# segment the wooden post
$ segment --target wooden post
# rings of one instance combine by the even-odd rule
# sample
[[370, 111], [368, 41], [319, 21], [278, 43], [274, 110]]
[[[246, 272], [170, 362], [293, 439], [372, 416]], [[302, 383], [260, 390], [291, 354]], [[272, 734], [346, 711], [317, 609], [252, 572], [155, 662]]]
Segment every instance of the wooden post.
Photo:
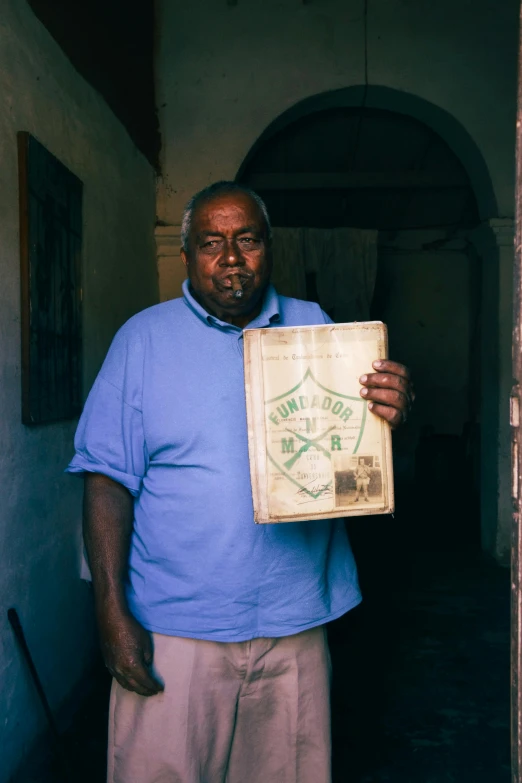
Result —
[[513, 521], [512, 534], [512, 595], [511, 600], [512, 622], [511, 655], [512, 766], [512, 783], [522, 783], [522, 587], [522, 429], [521, 425], [522, 345], [521, 335], [522, 323], [522, 37], [519, 42], [519, 70], [516, 139], [515, 250], [514, 279], [513, 373], [514, 381], [511, 399]]

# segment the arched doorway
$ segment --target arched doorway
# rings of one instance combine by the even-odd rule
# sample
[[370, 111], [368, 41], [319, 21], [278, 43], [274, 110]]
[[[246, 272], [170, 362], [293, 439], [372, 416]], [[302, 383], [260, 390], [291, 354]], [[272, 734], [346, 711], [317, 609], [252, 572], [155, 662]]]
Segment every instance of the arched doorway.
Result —
[[[378, 270], [370, 317], [387, 322], [390, 334], [390, 355], [411, 366], [419, 392], [416, 412], [410, 425], [395, 438], [396, 482], [403, 543], [418, 548], [461, 550], [478, 548], [480, 541], [479, 487], [480, 483], [479, 433], [480, 411], [480, 386], [481, 262], [468, 236], [480, 223], [479, 209], [467, 170], [445, 140], [425, 123], [405, 114], [384, 109], [341, 106], [308, 113], [269, 133], [250, 154], [238, 176], [265, 199], [275, 227], [334, 229], [347, 228], [378, 231]], [[313, 273], [306, 275], [306, 296], [323, 305]], [[331, 312], [333, 320], [350, 320], [350, 314]]]
[[[391, 356], [411, 366], [419, 393], [415, 416], [394, 438], [397, 500], [397, 517], [354, 519], [349, 525], [365, 597], [364, 604], [328, 628], [337, 682], [333, 694], [334, 780], [345, 780], [347, 769], [355, 781], [390, 779], [425, 780], [434, 775], [442, 778], [453, 763], [439, 751], [448, 736], [474, 735], [468, 747], [484, 746], [475, 752], [463, 751], [466, 769], [495, 769], [507, 755], [510, 737], [507, 724], [495, 735], [464, 728], [459, 716], [473, 703], [472, 713], [507, 715], [507, 695], [477, 669], [508, 671], [507, 643], [498, 644], [499, 658], [494, 658], [482, 634], [494, 624], [500, 639], [508, 640], [507, 573], [489, 566], [477, 555], [480, 545], [492, 553], [498, 520], [500, 374], [496, 354], [509, 317], [501, 310], [499, 249], [485, 220], [497, 216], [489, 175], [478, 150], [454, 120], [421, 101], [400, 94], [376, 88], [361, 109], [362, 94], [347, 90], [338, 106], [333, 93], [290, 110], [262, 135], [238, 172], [238, 179], [256, 189], [264, 197], [277, 229], [357, 230], [376, 233], [378, 264], [370, 316], [389, 324]], [[405, 738], [426, 731], [420, 742], [435, 749], [418, 765]], [[321, 301], [321, 288], [311, 272], [306, 273], [306, 297]], [[489, 616], [486, 609], [490, 596], [494, 608]], [[401, 747], [409, 749], [402, 763]]]

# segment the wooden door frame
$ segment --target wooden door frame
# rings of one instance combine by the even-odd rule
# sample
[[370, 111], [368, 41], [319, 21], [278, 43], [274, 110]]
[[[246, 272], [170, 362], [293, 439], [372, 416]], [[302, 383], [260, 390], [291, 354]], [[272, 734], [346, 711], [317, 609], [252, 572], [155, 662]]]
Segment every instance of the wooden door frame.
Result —
[[[522, 528], [522, 428], [521, 424], [522, 358], [522, 341], [521, 337], [522, 323], [522, 38], [519, 38], [518, 94], [517, 101], [516, 152], [515, 239], [514, 282], [513, 370], [513, 388], [511, 398], [512, 458], [512, 485], [513, 507], [512, 542], [511, 645], [511, 716], [512, 778], [513, 783], [522, 783]], [[522, 23], [519, 29], [519, 37], [522, 27]]]

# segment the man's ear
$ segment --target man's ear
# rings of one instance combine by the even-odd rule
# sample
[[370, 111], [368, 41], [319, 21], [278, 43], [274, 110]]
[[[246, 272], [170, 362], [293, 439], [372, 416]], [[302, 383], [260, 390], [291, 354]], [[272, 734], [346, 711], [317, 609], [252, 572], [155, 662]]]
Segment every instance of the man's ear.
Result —
[[183, 264], [187, 267], [188, 267], [188, 258], [186, 253], [184, 249], [181, 249], [180, 253]]

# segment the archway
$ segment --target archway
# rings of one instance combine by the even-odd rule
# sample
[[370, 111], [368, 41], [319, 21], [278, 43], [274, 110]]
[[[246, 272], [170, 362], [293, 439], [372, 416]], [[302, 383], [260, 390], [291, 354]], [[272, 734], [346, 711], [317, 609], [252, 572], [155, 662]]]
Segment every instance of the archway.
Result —
[[[482, 264], [469, 237], [481, 222], [479, 206], [466, 168], [444, 139], [425, 123], [403, 113], [369, 107], [337, 106], [306, 113], [285, 123], [277, 121], [252, 150], [237, 177], [263, 196], [276, 227], [293, 227], [373, 229], [378, 231], [378, 271], [371, 317], [387, 322], [390, 332], [390, 354], [411, 366], [419, 390], [417, 410], [411, 425], [395, 439], [397, 505], [408, 545], [455, 550], [476, 549], [480, 542], [480, 461], [479, 457], [481, 398], [480, 340]], [[319, 300], [313, 273], [307, 275], [307, 298]], [[330, 312], [334, 320], [352, 320], [350, 314]], [[482, 189], [483, 209], [491, 202], [492, 194]], [[419, 524], [420, 508], [424, 520]]]
[[[257, 189], [266, 201], [275, 226], [335, 229], [344, 226], [378, 233], [378, 272], [371, 316], [387, 322], [390, 330], [390, 354], [411, 366], [420, 393], [415, 418], [395, 440], [398, 512], [394, 521], [384, 518], [354, 520], [349, 527], [360, 569], [366, 603], [330, 629], [337, 682], [334, 698], [334, 767], [343, 770], [359, 763], [366, 772], [368, 758], [386, 737], [378, 722], [404, 730], [397, 702], [407, 703], [405, 713], [422, 701], [435, 716], [446, 707], [440, 683], [430, 684], [432, 660], [420, 659], [427, 647], [436, 651], [438, 665], [445, 667], [456, 646], [477, 648], [486, 661], [488, 652], [463, 623], [463, 633], [451, 626], [449, 641], [437, 628], [437, 617], [454, 611], [452, 601], [465, 603], [471, 594], [466, 572], [480, 546], [491, 552], [497, 523], [499, 374], [496, 353], [499, 342], [499, 252], [486, 221], [496, 217], [496, 203], [487, 168], [475, 144], [453, 118], [421, 100], [392, 91], [372, 89], [362, 108], [363, 90], [340, 91], [306, 101], [279, 117], [256, 142], [238, 173], [239, 180]], [[498, 572], [479, 571], [474, 591], [494, 592]], [[407, 637], [412, 655], [406, 665], [417, 672], [414, 689], [400, 666], [406, 655], [397, 639]], [[459, 675], [460, 693], [473, 700], [481, 686], [466, 672]], [[321, 300], [313, 275], [307, 275], [307, 298]], [[479, 522], [479, 491], [482, 499], [482, 531]], [[358, 716], [352, 723], [347, 703]], [[462, 697], [452, 691], [453, 706]], [[417, 643], [423, 649], [415, 660]]]
[[276, 118], [264, 129], [247, 154], [237, 173], [237, 179], [241, 181], [252, 159], [268, 140], [293, 123], [310, 115], [331, 109], [345, 108], [360, 109], [379, 109], [401, 114], [421, 122], [441, 137], [463, 166], [467, 173], [475, 195], [481, 222], [498, 217], [497, 201], [488, 167], [480, 150], [472, 137], [456, 118], [440, 107], [416, 95], [387, 87], [375, 85], [357, 85], [313, 95], [292, 106]]

